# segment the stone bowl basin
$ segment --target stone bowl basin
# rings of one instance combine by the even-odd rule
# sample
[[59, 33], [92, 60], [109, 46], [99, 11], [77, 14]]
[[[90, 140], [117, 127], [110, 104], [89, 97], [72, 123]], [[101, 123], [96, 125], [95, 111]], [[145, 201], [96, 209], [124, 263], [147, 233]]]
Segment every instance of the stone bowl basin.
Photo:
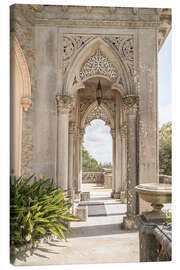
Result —
[[148, 183], [146, 184], [141, 184], [135, 187], [136, 193], [137, 191], [140, 197], [140, 198], [147, 202], [151, 203], [153, 205], [158, 205], [166, 203], [171, 203], [171, 190], [172, 192], [171, 185], [169, 184], [164, 184], [152, 183]]

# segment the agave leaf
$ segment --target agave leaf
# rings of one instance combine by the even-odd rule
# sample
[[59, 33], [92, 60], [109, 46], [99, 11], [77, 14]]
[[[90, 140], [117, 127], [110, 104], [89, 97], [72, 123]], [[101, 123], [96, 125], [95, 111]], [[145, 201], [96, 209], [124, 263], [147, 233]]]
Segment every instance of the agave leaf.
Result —
[[45, 223], [49, 223], [49, 220], [44, 218], [36, 217], [35, 219], [34, 217], [34, 222], [40, 222]]
[[60, 238], [60, 236], [55, 227], [49, 226], [48, 229], [49, 227], [49, 231], [59, 238]]
[[56, 226], [56, 227], [59, 232], [65, 241], [67, 241], [67, 240], [62, 229], [57, 225]]
[[41, 234], [45, 234], [46, 232], [46, 230], [41, 226], [37, 226], [36, 229], [36, 231], [40, 232]]

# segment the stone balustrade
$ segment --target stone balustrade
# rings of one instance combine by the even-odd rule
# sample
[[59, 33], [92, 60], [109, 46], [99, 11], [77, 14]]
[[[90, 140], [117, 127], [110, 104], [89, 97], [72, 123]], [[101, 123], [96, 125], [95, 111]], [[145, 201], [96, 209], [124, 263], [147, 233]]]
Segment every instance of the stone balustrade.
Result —
[[162, 175], [159, 175], [159, 183], [168, 184], [172, 184], [172, 176], [164, 175], [160, 174]]
[[88, 183], [95, 183], [99, 182], [100, 178], [103, 178], [104, 176], [103, 172], [83, 172], [82, 175], [82, 182], [83, 184]]
[[143, 215], [139, 215], [135, 217], [135, 220], [139, 231], [140, 251], [140, 260], [141, 262], [162, 261], [170, 261], [171, 259], [172, 245], [172, 233], [171, 226], [165, 226], [165, 225], [148, 222], [144, 219]]

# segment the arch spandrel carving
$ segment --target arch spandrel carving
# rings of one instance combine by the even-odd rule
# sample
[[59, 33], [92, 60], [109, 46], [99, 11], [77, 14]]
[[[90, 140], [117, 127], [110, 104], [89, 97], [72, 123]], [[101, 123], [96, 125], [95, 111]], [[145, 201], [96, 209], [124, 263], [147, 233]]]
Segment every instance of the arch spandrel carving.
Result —
[[[127, 93], [131, 92], [131, 81], [127, 71], [122, 60], [115, 50], [105, 42], [102, 38], [98, 37], [99, 38], [94, 38], [87, 43], [84, 47], [79, 50], [70, 67], [66, 73], [64, 79], [64, 88], [67, 95], [73, 96], [75, 91], [78, 89], [78, 85], [83, 85], [82, 79], [87, 79], [87, 76], [83, 76], [84, 73], [82, 72], [83, 66], [84, 68], [86, 64], [86, 75], [87, 73], [87, 69], [90, 70], [90, 74], [92, 77], [103, 76], [109, 79], [112, 83], [112, 89], [119, 90], [122, 94], [126, 94], [122, 91], [126, 91]], [[95, 71], [89, 67], [89, 58], [91, 61], [94, 54], [94, 59], [97, 59], [97, 55], [95, 58], [95, 53], [99, 50], [103, 56], [101, 56], [101, 63], [100, 65], [100, 60], [94, 69]]]

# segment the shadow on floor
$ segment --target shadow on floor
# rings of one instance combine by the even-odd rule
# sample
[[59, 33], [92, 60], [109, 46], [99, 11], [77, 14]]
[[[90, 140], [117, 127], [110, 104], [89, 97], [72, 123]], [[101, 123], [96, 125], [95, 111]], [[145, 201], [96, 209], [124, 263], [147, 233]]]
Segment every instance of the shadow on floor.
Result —
[[101, 225], [89, 226], [83, 227], [71, 228], [74, 234], [72, 235], [67, 235], [68, 238], [85, 237], [109, 235], [122, 234], [135, 232], [133, 231], [126, 231], [121, 229], [121, 224], [109, 224], [105, 225]]

